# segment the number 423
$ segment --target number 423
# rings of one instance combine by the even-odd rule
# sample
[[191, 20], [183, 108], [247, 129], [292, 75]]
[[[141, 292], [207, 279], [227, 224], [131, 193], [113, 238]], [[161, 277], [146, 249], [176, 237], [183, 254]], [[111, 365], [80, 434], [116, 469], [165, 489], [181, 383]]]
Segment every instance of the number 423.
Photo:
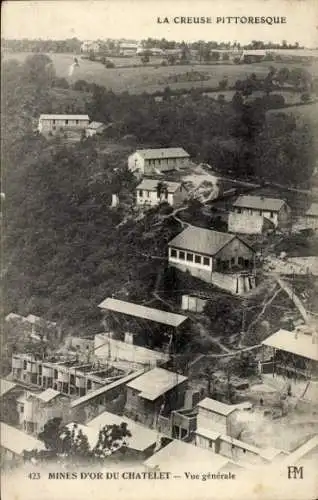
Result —
[[28, 474], [28, 478], [32, 480], [35, 480], [40, 479], [41, 476], [39, 472], [32, 472]]

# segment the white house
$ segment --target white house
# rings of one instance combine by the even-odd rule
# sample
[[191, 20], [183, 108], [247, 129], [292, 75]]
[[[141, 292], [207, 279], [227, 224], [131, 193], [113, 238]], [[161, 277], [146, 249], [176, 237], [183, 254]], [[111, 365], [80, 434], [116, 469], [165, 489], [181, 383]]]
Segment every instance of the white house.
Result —
[[89, 125], [89, 116], [86, 114], [77, 114], [79, 115], [71, 114], [41, 114], [39, 119], [38, 128], [39, 133], [45, 133], [58, 131], [63, 130], [79, 130], [77, 131], [85, 130]]
[[154, 206], [162, 202], [166, 202], [173, 206], [183, 201], [186, 197], [187, 193], [186, 188], [182, 184], [182, 183], [166, 181], [159, 181], [155, 179], [144, 179], [136, 188], [136, 205], [145, 205]]
[[128, 157], [128, 169], [133, 172], [149, 175], [156, 173], [160, 173], [184, 167], [188, 164], [190, 156], [183, 148], [162, 148], [158, 149], [150, 149], [136, 150], [133, 154]]
[[219, 232], [197, 227], [191, 226], [184, 230], [169, 242], [169, 256], [168, 254], [169, 265], [198, 278], [208, 283], [212, 283], [235, 294], [243, 293], [256, 286], [255, 277], [252, 271], [255, 253], [253, 249], [238, 236], [231, 234]]
[[237, 199], [233, 205], [233, 211], [238, 214], [242, 214], [262, 216], [266, 219], [269, 219], [277, 229], [289, 229], [291, 222], [291, 210], [287, 203], [283, 199], [269, 198], [261, 196], [242, 195]]
[[93, 53], [99, 52], [100, 48], [100, 42], [96, 41], [84, 41], [81, 46], [81, 52], [84, 53], [95, 52]]
[[86, 135], [87, 137], [91, 137], [97, 134], [102, 134], [106, 127], [104, 123], [100, 122], [92, 121], [88, 126], [86, 129]]

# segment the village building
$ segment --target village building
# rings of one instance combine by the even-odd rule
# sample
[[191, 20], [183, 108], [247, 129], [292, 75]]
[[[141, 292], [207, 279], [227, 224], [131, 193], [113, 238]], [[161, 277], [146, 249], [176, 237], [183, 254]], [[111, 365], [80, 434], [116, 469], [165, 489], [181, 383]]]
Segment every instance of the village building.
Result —
[[24, 457], [24, 451], [45, 450], [45, 444], [31, 435], [29, 435], [22, 431], [3, 422], [0, 422], [0, 433], [1, 439], [0, 443], [1, 457], [1, 469], [7, 465], [23, 463]]
[[85, 128], [86, 137], [93, 137], [93, 136], [102, 134], [106, 128], [105, 124], [101, 122], [93, 121]]
[[53, 389], [66, 395], [70, 395], [84, 396], [87, 392], [106, 385], [114, 380], [114, 375], [119, 378], [126, 374], [121, 370], [117, 369], [108, 364], [104, 365], [99, 361], [91, 360], [88, 358], [81, 361], [77, 355], [68, 357], [58, 356], [52, 356], [44, 358], [27, 353], [17, 353], [12, 355], [12, 376], [14, 380], [23, 382], [30, 385], [40, 387], [44, 389]]
[[33, 393], [28, 391], [17, 400], [17, 408], [19, 416], [19, 425], [26, 433], [37, 434], [43, 430], [45, 424], [52, 418], [66, 418], [68, 414], [69, 404], [70, 401], [68, 397], [53, 389], [49, 388], [42, 392], [38, 393]]
[[[147, 348], [160, 350], [168, 354], [174, 348], [181, 342], [186, 334], [186, 328], [190, 319], [183, 315], [165, 311], [137, 304], [108, 297], [99, 306], [103, 315], [102, 323], [109, 337], [129, 344]], [[104, 353], [101, 346], [96, 353], [100, 356], [107, 353], [111, 344], [105, 340]], [[138, 354], [142, 355], [141, 350]]]
[[195, 440], [197, 445], [218, 452], [216, 443], [221, 434], [225, 435], [238, 436], [239, 430], [236, 420], [238, 409], [235, 405], [229, 405], [210, 398], [206, 398], [197, 404], [197, 409], [198, 407], [196, 437]]
[[138, 43], [128, 42], [121, 42], [119, 45], [119, 55], [124, 56], [131, 56], [136, 55], [139, 45]]
[[311, 229], [316, 230], [318, 229], [318, 203], [312, 203], [305, 215], [305, 221], [306, 227]]
[[255, 49], [253, 50], [243, 50], [240, 56], [240, 61], [246, 63], [254, 63], [262, 61], [268, 55], [268, 51], [267, 51], [263, 49]]
[[146, 149], [137, 150], [128, 157], [128, 169], [133, 172], [142, 175], [146, 175], [161, 174], [168, 171], [186, 167], [189, 163], [190, 155], [182, 148], [176, 148]]
[[251, 464], [260, 465], [268, 463], [285, 455], [283, 451], [272, 448], [261, 448], [245, 442], [238, 439], [243, 428], [243, 424], [240, 417], [244, 405], [226, 404], [210, 398], [206, 398], [197, 405], [198, 410], [197, 419], [197, 428], [195, 432], [195, 444], [199, 447], [210, 450], [225, 457], [239, 464]]
[[94, 354], [96, 358], [100, 359], [102, 363], [111, 362], [113, 366], [119, 367], [125, 369], [141, 369], [144, 367], [152, 367], [159, 366], [166, 363], [170, 358], [169, 354], [158, 350], [150, 349], [133, 344], [134, 336], [126, 332], [124, 341], [118, 340], [112, 337], [112, 332], [96, 334], [94, 338], [95, 345], [94, 348]]
[[167, 181], [163, 181], [154, 179], [144, 178], [140, 184], [136, 188], [136, 204], [139, 206], [155, 206], [161, 203], [165, 202], [173, 206], [180, 204], [187, 197], [187, 191], [182, 183]]
[[271, 361], [273, 374], [284, 375], [292, 379], [309, 380], [318, 381], [318, 336], [316, 330], [299, 330], [289, 331], [280, 329], [262, 342], [264, 349]]
[[132, 436], [125, 438], [126, 445], [129, 451], [130, 451], [129, 456], [138, 459], [145, 459], [153, 453], [157, 445], [158, 437], [157, 431], [148, 428], [139, 424], [123, 415], [117, 415], [106, 411], [86, 423], [87, 427], [95, 430], [97, 438], [99, 432], [103, 427], [116, 425], [120, 426], [122, 423], [126, 424], [128, 430]]
[[255, 287], [255, 277], [252, 272], [255, 258], [255, 252], [249, 245], [236, 235], [220, 232], [192, 226], [189, 226], [169, 242], [169, 256], [168, 254], [169, 265], [186, 272], [206, 282], [211, 283], [235, 293], [241, 293]]
[[183, 473], [188, 470], [192, 473], [206, 473], [215, 474], [219, 472], [228, 472], [237, 470], [238, 468], [232, 461], [211, 451], [205, 450], [188, 443], [178, 440], [173, 440], [172, 442], [154, 454], [143, 463], [147, 470], [169, 471], [173, 473], [179, 472]]
[[113, 379], [110, 383], [88, 392], [84, 395], [73, 400], [70, 405], [72, 418], [78, 422], [85, 422], [92, 419], [107, 410], [107, 411], [118, 414], [122, 414], [125, 406], [126, 398], [126, 384], [136, 378], [142, 375], [146, 371], [144, 368], [132, 372], [127, 375]]
[[269, 198], [261, 196], [243, 195], [238, 198], [233, 205], [233, 211], [238, 214], [241, 214], [261, 216], [270, 221], [277, 229], [284, 230], [290, 229], [291, 225], [291, 209], [285, 201], [281, 199]]
[[74, 131], [81, 131], [86, 129], [89, 125], [89, 116], [85, 114], [41, 114], [39, 119], [38, 126], [38, 131], [41, 133], [45, 133], [71, 130]]
[[100, 51], [100, 42], [96, 41], [84, 41], [81, 45], [80, 51], [83, 53], [88, 53], [92, 52], [97, 53]]
[[228, 230], [230, 233], [247, 234], [263, 234], [271, 231], [275, 229], [275, 226], [273, 222], [261, 215], [246, 213], [239, 213], [230, 211], [228, 215]]
[[0, 379], [0, 420], [5, 422], [10, 425], [14, 425], [14, 426], [19, 424], [19, 415], [17, 409], [17, 399], [23, 394], [24, 390], [20, 385], [16, 383], [9, 380], [4, 379]]
[[156, 367], [133, 380], [127, 384], [127, 396], [125, 408], [125, 414], [129, 417], [141, 422], [150, 427], [155, 427], [159, 414], [165, 415], [169, 415], [172, 411], [183, 407], [185, 394], [187, 387], [187, 377], [158, 367]]

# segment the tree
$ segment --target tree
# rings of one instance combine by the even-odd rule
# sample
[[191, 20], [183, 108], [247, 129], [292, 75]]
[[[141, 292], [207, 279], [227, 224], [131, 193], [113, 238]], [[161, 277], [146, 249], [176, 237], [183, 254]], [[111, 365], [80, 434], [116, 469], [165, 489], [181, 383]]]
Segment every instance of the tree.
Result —
[[141, 61], [144, 65], [145, 64], [149, 63], [150, 59], [149, 55], [147, 54], [143, 54], [145, 55], [141, 56]]
[[228, 76], [227, 78], [226, 76], [221, 79], [223, 80], [220, 80], [218, 86], [220, 90], [225, 90], [228, 86]]

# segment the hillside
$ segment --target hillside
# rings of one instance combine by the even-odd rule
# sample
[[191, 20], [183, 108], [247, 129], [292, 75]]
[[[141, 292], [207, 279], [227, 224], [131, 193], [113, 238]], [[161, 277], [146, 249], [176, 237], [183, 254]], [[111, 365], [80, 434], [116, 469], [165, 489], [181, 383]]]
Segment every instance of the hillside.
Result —
[[[164, 218], [167, 207], [151, 210], [144, 216], [133, 208], [133, 190], [137, 182], [126, 169], [127, 155], [133, 148], [147, 146], [184, 146], [195, 160], [209, 162], [222, 173], [230, 172], [238, 178], [247, 174], [297, 185], [308, 183], [313, 167], [310, 130], [281, 117], [268, 128], [264, 109], [243, 104], [240, 100], [224, 104], [200, 95], [170, 99], [169, 95], [159, 104], [150, 96], [132, 96], [126, 93], [117, 95], [96, 84], [88, 91], [59, 88], [54, 67], [48, 57], [39, 55], [28, 59], [22, 64], [10, 61], [4, 67], [3, 103], [5, 113], [3, 143], [5, 207], [3, 220], [4, 236], [3, 254], [6, 301], [3, 314], [14, 311], [24, 315], [30, 313], [41, 315], [58, 322], [81, 336], [99, 330], [98, 303], [107, 296], [113, 295], [142, 302], [151, 300], [155, 284], [164, 272], [167, 242], [180, 230], [180, 225], [172, 218]], [[56, 138], [49, 141], [33, 132], [40, 112], [58, 111], [64, 112], [86, 111], [92, 119], [112, 124], [112, 131], [105, 137], [69, 144]], [[120, 206], [116, 209], [109, 208], [112, 193], [119, 194]]]

